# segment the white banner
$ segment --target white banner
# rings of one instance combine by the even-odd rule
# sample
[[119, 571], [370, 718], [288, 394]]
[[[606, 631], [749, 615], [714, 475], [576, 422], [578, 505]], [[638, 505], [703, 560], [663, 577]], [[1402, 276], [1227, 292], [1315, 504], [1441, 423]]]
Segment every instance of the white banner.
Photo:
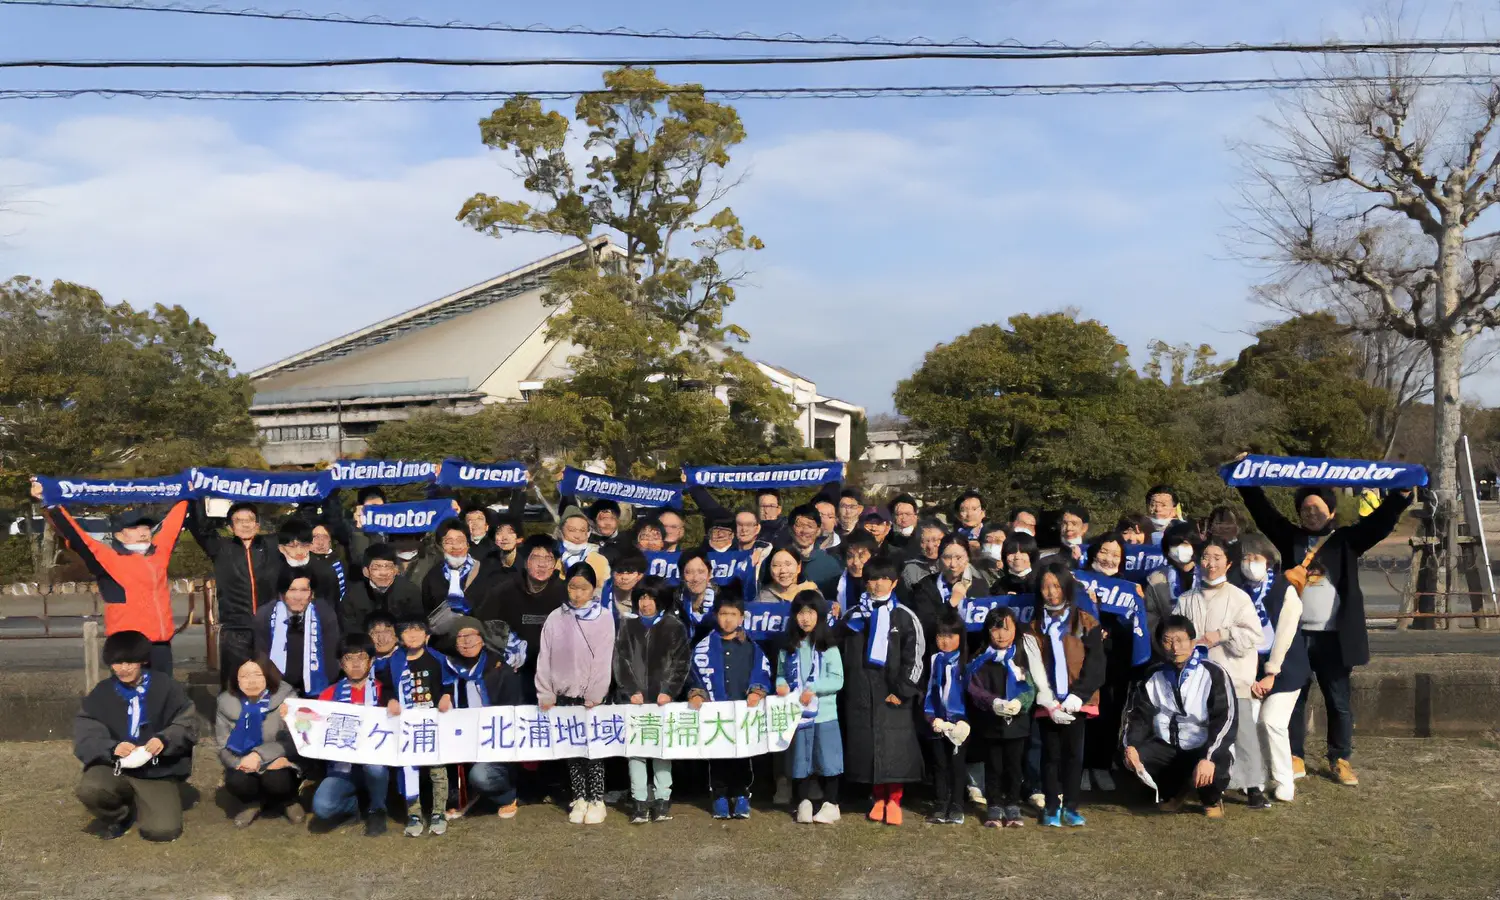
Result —
[[288, 725], [300, 756], [347, 763], [417, 767], [466, 762], [515, 762], [582, 757], [597, 759], [622, 756], [674, 759], [703, 759], [749, 757], [788, 749], [803, 711], [796, 695], [767, 697], [752, 708], [743, 701], [705, 703], [696, 711], [687, 703], [639, 705], [569, 706], [543, 711], [537, 706], [500, 706], [439, 712], [434, 709], [411, 710], [390, 717], [385, 707], [306, 700], [289, 701]]

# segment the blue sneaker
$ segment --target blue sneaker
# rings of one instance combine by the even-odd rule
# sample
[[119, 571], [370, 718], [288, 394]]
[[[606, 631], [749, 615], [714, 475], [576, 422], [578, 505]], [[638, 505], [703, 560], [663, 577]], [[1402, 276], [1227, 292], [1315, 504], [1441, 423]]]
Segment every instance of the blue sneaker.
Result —
[[711, 811], [713, 819], [726, 819], [730, 818], [730, 808], [728, 798], [719, 797], [713, 799]]
[[1085, 824], [1085, 818], [1075, 810], [1062, 810], [1061, 821], [1062, 826], [1072, 828], [1083, 827]]
[[733, 803], [733, 818], [740, 819], [749, 819], [751, 814], [751, 809], [748, 797], [745, 796], [735, 797]]
[[1062, 827], [1061, 816], [1060, 810], [1052, 809], [1054, 810], [1044, 810], [1040, 820], [1040, 824], [1045, 827]]

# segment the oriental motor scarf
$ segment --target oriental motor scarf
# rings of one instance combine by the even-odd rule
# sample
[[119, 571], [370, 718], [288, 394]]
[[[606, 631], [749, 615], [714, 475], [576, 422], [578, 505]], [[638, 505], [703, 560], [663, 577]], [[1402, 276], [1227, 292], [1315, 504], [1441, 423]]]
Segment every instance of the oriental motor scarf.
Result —
[[933, 654], [930, 665], [932, 673], [924, 708], [926, 714], [936, 719], [952, 720], [963, 717], [965, 713], [964, 695], [966, 680], [961, 658], [961, 648], [950, 652], [938, 651]]
[[1073, 615], [1072, 605], [1066, 605], [1058, 615], [1044, 610], [1044, 630], [1049, 642], [1052, 653], [1053, 669], [1052, 673], [1054, 694], [1059, 702], [1068, 696], [1070, 684], [1068, 674], [1063, 638]]
[[1428, 484], [1428, 474], [1423, 466], [1406, 463], [1340, 459], [1329, 459], [1249, 455], [1244, 458], [1220, 467], [1220, 474], [1229, 486], [1277, 486], [1294, 487], [1308, 485], [1387, 489], [1419, 488]]
[[1256, 611], [1262, 630], [1262, 641], [1256, 650], [1261, 655], [1268, 655], [1274, 642], [1274, 626], [1270, 618], [1264, 602], [1275, 580], [1274, 570], [1268, 566], [1264, 580], [1248, 592]]
[[84, 479], [80, 478], [58, 479], [36, 475], [36, 481], [42, 486], [42, 502], [49, 507], [61, 505], [122, 505], [176, 502], [189, 496], [186, 479], [181, 474], [163, 477], [135, 479]]
[[1023, 691], [1023, 680], [1018, 666], [1015, 662], [1016, 645], [1013, 643], [1003, 650], [990, 646], [970, 664], [968, 672], [971, 677], [980, 667], [990, 662], [998, 662], [1005, 668], [1005, 692], [1004, 697], [1007, 701], [1018, 699]]
[[[389, 659], [389, 671], [392, 681], [396, 684], [399, 703], [402, 709], [416, 709], [415, 678], [409, 667], [405, 648], [399, 646]], [[404, 797], [408, 803], [420, 796], [420, 784], [417, 768], [410, 766], [406, 766], [399, 769], [401, 787]], [[448, 665], [445, 655], [427, 648], [426, 652], [432, 655], [447, 671]]]
[[866, 592], [861, 596], [858, 606], [851, 612], [847, 627], [856, 632], [867, 633], [866, 663], [883, 669], [887, 662], [892, 611], [899, 605], [894, 594], [877, 601]]
[[692, 625], [694, 630], [708, 617], [713, 614], [716, 594], [714, 584], [709, 584], [701, 596], [701, 611], [695, 612], [693, 608], [693, 597], [687, 588], [683, 587], [681, 593], [681, 603], [684, 614]]
[[[948, 584], [944, 573], [939, 572], [937, 579], [937, 586], [944, 605], [951, 605], [951, 597], [953, 586]], [[959, 609], [962, 618], [967, 622], [972, 609], [972, 600], [966, 595]]]
[[636, 506], [658, 508], [662, 507], [681, 508], [683, 489], [679, 486], [638, 481], [587, 472], [570, 467], [566, 467], [559, 485], [559, 493], [566, 496], [582, 495], [608, 498], [623, 503], [630, 503]]
[[[728, 700], [723, 668], [724, 652], [724, 638], [716, 628], [694, 647], [691, 663], [709, 702]], [[739, 638], [749, 644], [752, 655], [750, 685], [770, 684], [770, 673], [766, 657], [758, 645], [740, 633]]]
[[[804, 692], [813, 691], [822, 670], [824, 653], [813, 648], [809, 640], [806, 637], [796, 646], [789, 649], [787, 659], [787, 680], [792, 692], [800, 698]], [[818, 710], [818, 698], [814, 692], [811, 702], [804, 705], [798, 729], [810, 727], [815, 722]], [[800, 660], [802, 651], [805, 646], [810, 658], [806, 673], [802, 671]]]
[[[315, 696], [329, 684], [321, 643], [321, 624], [315, 603], [309, 603], [302, 615], [305, 627], [303, 645], [303, 667], [304, 693]], [[272, 611], [270, 623], [271, 639], [270, 658], [280, 671], [285, 672], [287, 667], [287, 655], [289, 620], [292, 615], [284, 600], [278, 600]]]
[[447, 603], [452, 610], [461, 615], [468, 615], [469, 609], [464, 589], [466, 580], [474, 570], [475, 562], [472, 557], [466, 556], [461, 566], [457, 569], [448, 564], [446, 568], [448, 579]]
[[443, 662], [444, 666], [455, 682], [461, 689], [457, 694], [457, 707], [462, 708], [476, 708], [489, 705], [488, 691], [484, 681], [484, 674], [488, 668], [489, 659], [487, 650], [483, 650], [472, 662], [444, 655]]
[[254, 750], [263, 742], [264, 721], [269, 711], [270, 692], [266, 690], [256, 699], [243, 698], [241, 712], [234, 727], [225, 744], [225, 749], [236, 756], [242, 757]]
[[149, 723], [145, 702], [151, 676], [149, 671], [142, 671], [138, 683], [133, 687], [125, 685], [116, 678], [113, 682], [113, 687], [122, 699], [126, 702], [128, 715], [127, 727], [129, 742], [138, 743], [145, 728]]

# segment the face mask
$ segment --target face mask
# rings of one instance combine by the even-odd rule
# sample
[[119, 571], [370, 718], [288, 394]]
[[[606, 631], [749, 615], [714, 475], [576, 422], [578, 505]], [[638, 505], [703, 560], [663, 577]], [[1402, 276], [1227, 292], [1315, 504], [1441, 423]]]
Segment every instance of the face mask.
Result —
[[1080, 546], [1082, 543], [1082, 537], [1068, 537], [1064, 536], [1063, 540], [1066, 545], [1072, 547]]
[[469, 558], [467, 554], [459, 556], [450, 555], [445, 553], [444, 558], [446, 563], [449, 568], [458, 569], [462, 567], [467, 559]]
[[1193, 551], [1191, 545], [1187, 544], [1177, 544], [1172, 547], [1168, 554], [1172, 560], [1181, 564], [1186, 564], [1193, 561]]
[[299, 560], [289, 557], [285, 557], [285, 561], [287, 565], [293, 568], [298, 568], [305, 567], [310, 561], [310, 557], [305, 557]]
[[987, 544], [982, 549], [982, 554], [987, 558], [992, 560], [999, 561], [1003, 559], [1003, 545]]
[[1266, 579], [1268, 568], [1267, 563], [1262, 561], [1247, 561], [1242, 562], [1241, 568], [1242, 573], [1249, 582], [1256, 583], [1261, 583]]
[[1216, 578], [1205, 578], [1203, 582], [1209, 586], [1217, 586], [1223, 584], [1227, 581], [1227, 576], [1220, 576]]
[[566, 552], [570, 554], [584, 552], [589, 546], [587, 542], [581, 543], [575, 543], [563, 541], [563, 546]]
[[1016, 526], [1012, 529], [1014, 533], [1024, 534], [1034, 536], [1034, 531], [1032, 528], [1023, 526]]
[[409, 561], [413, 559], [418, 555], [418, 551], [414, 550], [407, 551], [398, 551], [397, 554], [398, 558], [405, 561]]
[[1029, 565], [1024, 568], [1018, 568], [1012, 564], [1008, 566], [1010, 572], [1017, 577], [1025, 577], [1031, 572], [1031, 568]]
[[1100, 563], [1095, 562], [1092, 567], [1095, 572], [1106, 576], [1113, 577], [1119, 570], [1119, 565], [1107, 567]]
[[146, 553], [152, 546], [150, 542], [144, 542], [142, 543], [127, 543], [123, 544], [124, 548], [130, 552], [140, 554]]
[[915, 531], [916, 525], [904, 528], [897, 528], [895, 531], [903, 537], [908, 537]]
[[1173, 520], [1170, 518], [1161, 518], [1151, 517], [1150, 521], [1152, 522], [1153, 526], [1156, 530], [1164, 530]]

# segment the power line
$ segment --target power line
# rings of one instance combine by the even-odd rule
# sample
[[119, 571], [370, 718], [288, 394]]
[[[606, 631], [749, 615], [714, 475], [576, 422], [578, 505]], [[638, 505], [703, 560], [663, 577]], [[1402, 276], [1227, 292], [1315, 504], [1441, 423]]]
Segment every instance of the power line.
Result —
[[[1326, 88], [1379, 81], [1359, 76], [1330, 76], [1196, 81], [1120, 82], [992, 85], [946, 85], [743, 88], [704, 88], [702, 94], [733, 100], [750, 99], [870, 99], [887, 97], [916, 99], [974, 97], [1184, 93], [1188, 94]], [[502, 101], [523, 95], [545, 101], [611, 94], [602, 89], [515, 91], [454, 90], [446, 91], [260, 90], [85, 88], [81, 89], [24, 89], [0, 90], [0, 101], [73, 99], [81, 97], [167, 99], [198, 101], [320, 102], [455, 102]], [[1425, 85], [1450, 84], [1493, 85], [1491, 76], [1462, 73], [1417, 75], [1400, 80]], [[698, 93], [695, 88], [671, 87], [659, 93], [670, 94]]]
[[[559, 34], [576, 37], [626, 37], [653, 40], [705, 40], [711, 42], [772, 43], [811, 46], [888, 46], [894, 48], [952, 49], [1003, 51], [1006, 58], [1064, 58], [1161, 57], [1175, 55], [1261, 54], [1265, 52], [1291, 52], [1295, 54], [1367, 54], [1371, 52], [1423, 52], [1427, 54], [1462, 54], [1466, 52], [1496, 52], [1500, 47], [1498, 40], [1437, 39], [1422, 36], [1407, 40], [1357, 40], [1353, 42], [1179, 43], [1173, 46], [1142, 42], [1124, 44], [1103, 42], [1067, 43], [1057, 40], [1041, 43], [1026, 43], [1019, 40], [978, 40], [968, 36], [939, 41], [930, 37], [845, 37], [838, 33], [814, 38], [791, 31], [760, 35], [747, 30], [731, 33], [703, 30], [686, 33], [663, 28], [647, 31], [624, 27], [592, 28], [581, 26], [513, 26], [503, 23], [466, 23], [462, 21], [429, 21], [414, 17], [400, 20], [374, 15], [355, 18], [340, 12], [316, 13], [300, 9], [268, 10], [246, 7], [242, 9], [137, 0], [0, 0], [0, 6], [29, 6], [173, 13], [203, 17], [249, 18], [257, 20], [448, 31], [496, 31], [513, 34]], [[969, 52], [948, 57], [908, 57], [885, 53], [875, 58], [991, 58]]]
[[1054, 41], [1032, 45], [1013, 40], [986, 42], [966, 37], [938, 40], [922, 36], [897, 39], [881, 37], [851, 38], [836, 34], [813, 38], [789, 31], [771, 35], [748, 32], [722, 33], [705, 30], [687, 33], [663, 29], [644, 31], [621, 26], [606, 29], [538, 24], [521, 26], [502, 23], [438, 22], [416, 18], [394, 19], [377, 15], [354, 17], [339, 13], [312, 13], [301, 10], [269, 11], [251, 7], [236, 9], [176, 2], [151, 2], [139, 0], [0, 0], [0, 5], [149, 12], [214, 17], [221, 17], [392, 28], [708, 42], [731, 42], [820, 46], [869, 46], [1036, 52], [1064, 51], [1094, 56], [1185, 55], [1214, 55], [1240, 53], [1364, 53], [1409, 52], [1436, 53], [1492, 52], [1498, 46], [1492, 41], [1423, 39], [1389, 42], [1274, 43], [1205, 45], [1194, 43], [1165, 46], [1142, 43], [1118, 46], [1097, 41], [1076, 46]]

